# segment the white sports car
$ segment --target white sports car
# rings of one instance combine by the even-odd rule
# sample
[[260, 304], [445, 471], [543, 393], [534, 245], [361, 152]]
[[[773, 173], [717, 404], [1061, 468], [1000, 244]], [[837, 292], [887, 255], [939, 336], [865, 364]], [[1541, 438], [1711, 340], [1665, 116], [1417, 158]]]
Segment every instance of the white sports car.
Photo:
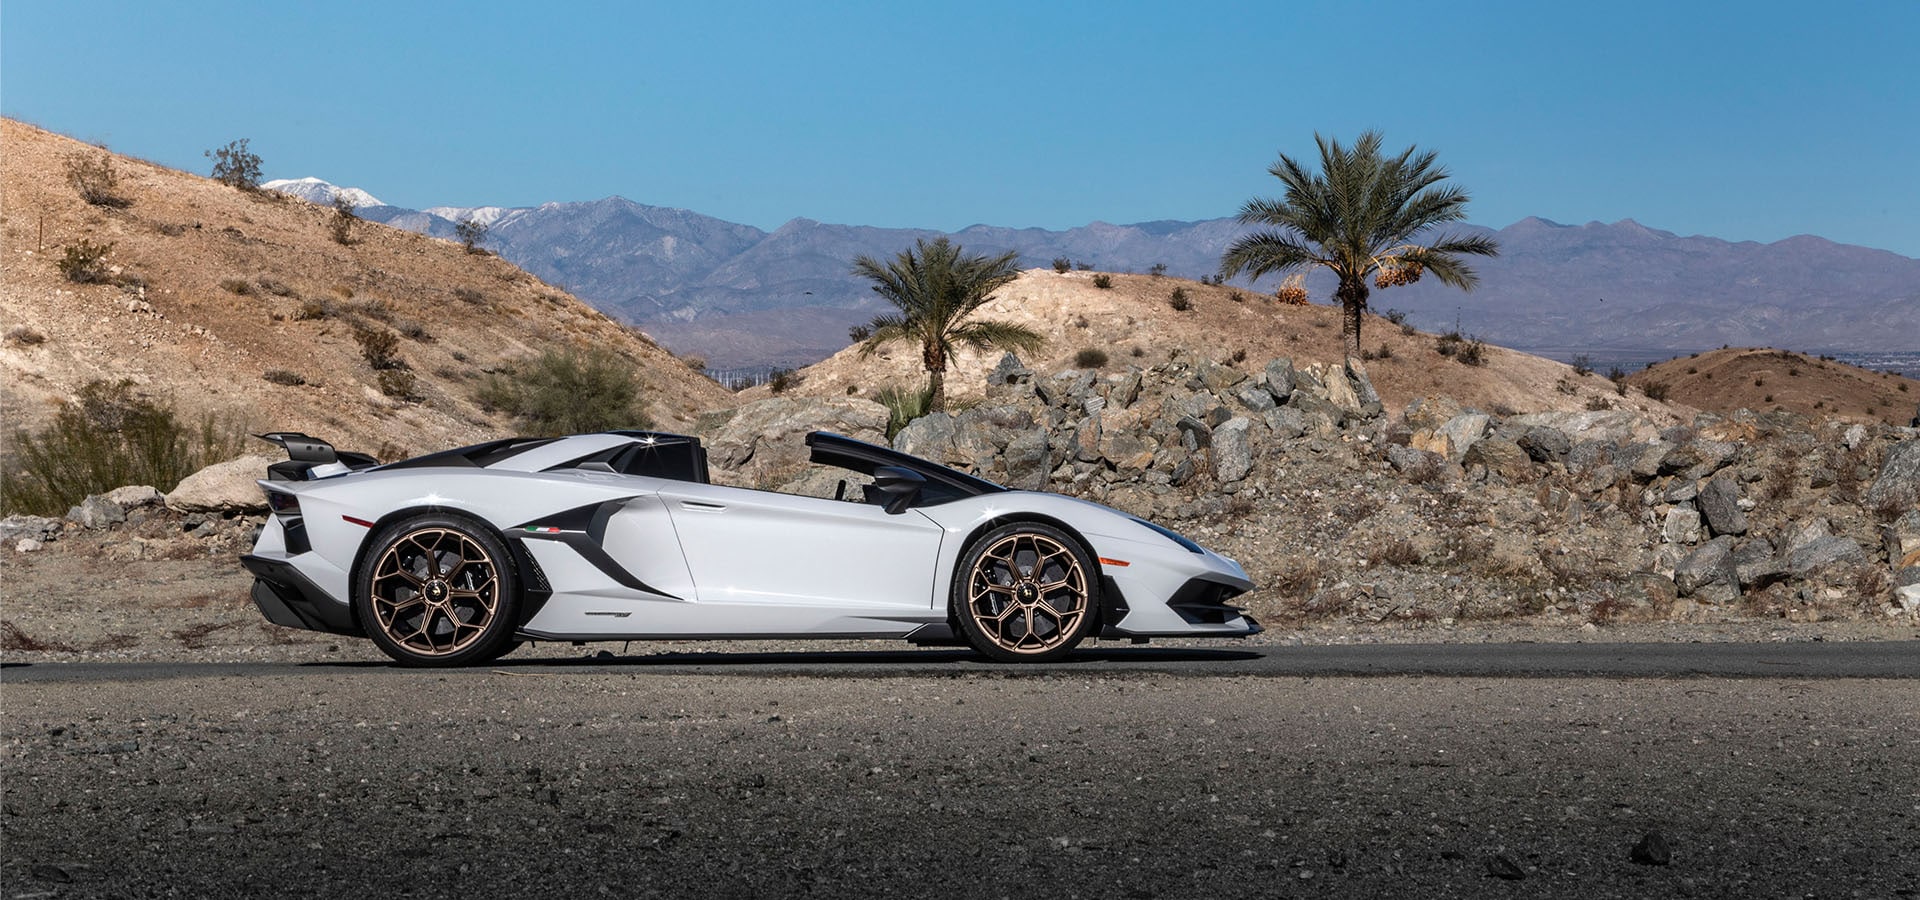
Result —
[[525, 642], [664, 639], [891, 638], [932, 645], [968, 645], [991, 659], [1010, 662], [1059, 660], [1086, 638], [1243, 637], [1261, 627], [1229, 600], [1253, 587], [1241, 566], [1163, 527], [1094, 503], [1045, 492], [1015, 491], [906, 454], [821, 431], [806, 436], [813, 463], [839, 476], [833, 499], [710, 484], [705, 452], [696, 437], [621, 430], [553, 439], [504, 439], [383, 465], [297, 432], [262, 435], [289, 452], [261, 483], [273, 512], [244, 564], [257, 577], [251, 596], [267, 619], [279, 625], [367, 637], [403, 665], [452, 666], [490, 661]]

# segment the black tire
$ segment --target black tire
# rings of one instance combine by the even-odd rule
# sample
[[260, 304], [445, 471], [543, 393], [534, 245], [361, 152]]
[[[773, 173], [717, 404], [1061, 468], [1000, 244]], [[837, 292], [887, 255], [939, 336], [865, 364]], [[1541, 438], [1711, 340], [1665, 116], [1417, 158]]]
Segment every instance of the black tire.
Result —
[[994, 529], [972, 543], [956, 568], [949, 606], [960, 633], [978, 653], [998, 662], [1026, 663], [1058, 661], [1068, 655], [1091, 631], [1099, 601], [1099, 572], [1090, 555], [1077, 539], [1055, 527], [1038, 523], [1014, 523]]
[[403, 666], [454, 667], [487, 662], [513, 650], [520, 595], [518, 579], [507, 547], [490, 530], [462, 517], [425, 513], [391, 523], [376, 533], [355, 577], [354, 605], [364, 631], [382, 650]]

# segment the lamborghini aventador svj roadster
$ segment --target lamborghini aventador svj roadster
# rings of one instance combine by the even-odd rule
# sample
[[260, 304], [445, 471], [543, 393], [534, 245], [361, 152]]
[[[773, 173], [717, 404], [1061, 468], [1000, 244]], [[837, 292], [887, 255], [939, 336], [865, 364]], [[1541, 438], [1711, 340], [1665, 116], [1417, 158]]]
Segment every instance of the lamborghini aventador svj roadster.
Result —
[[1097, 504], [1046, 492], [1016, 491], [925, 460], [823, 431], [807, 435], [812, 463], [839, 477], [830, 499], [710, 483], [705, 452], [696, 437], [622, 430], [552, 439], [504, 439], [385, 464], [295, 432], [263, 435], [289, 452], [261, 482], [272, 513], [245, 565], [257, 577], [251, 596], [267, 619], [279, 625], [367, 637], [402, 665], [453, 666], [490, 661], [525, 642], [665, 639], [892, 638], [923, 644], [965, 644], [995, 661], [1059, 660], [1085, 638], [1242, 637], [1261, 628], [1230, 600], [1253, 587], [1240, 565], [1156, 524]]

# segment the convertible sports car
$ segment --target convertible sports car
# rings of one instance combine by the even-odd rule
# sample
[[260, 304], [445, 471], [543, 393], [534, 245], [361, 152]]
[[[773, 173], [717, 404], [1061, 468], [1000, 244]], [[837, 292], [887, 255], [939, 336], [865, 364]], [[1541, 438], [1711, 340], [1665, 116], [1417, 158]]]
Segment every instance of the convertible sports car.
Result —
[[1253, 587], [1241, 566], [1161, 526], [1097, 504], [1045, 492], [1017, 491], [902, 453], [821, 431], [806, 436], [813, 464], [840, 476], [832, 499], [710, 484], [706, 455], [696, 437], [620, 430], [552, 439], [504, 439], [385, 464], [293, 431], [261, 435], [289, 452], [261, 483], [273, 512], [244, 565], [257, 577], [251, 597], [268, 620], [279, 625], [367, 637], [404, 666], [454, 666], [489, 661], [528, 641], [807, 638], [899, 638], [919, 644], [969, 645], [991, 659], [1009, 662], [1059, 660], [1085, 638], [1242, 637], [1261, 627], [1228, 601]]

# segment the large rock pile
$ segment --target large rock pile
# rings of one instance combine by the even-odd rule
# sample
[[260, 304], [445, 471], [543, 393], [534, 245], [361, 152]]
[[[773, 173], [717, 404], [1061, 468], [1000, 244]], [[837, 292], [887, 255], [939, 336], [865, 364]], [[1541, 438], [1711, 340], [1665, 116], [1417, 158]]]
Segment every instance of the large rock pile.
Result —
[[[1920, 452], [1911, 429], [1837, 429], [1782, 414], [1703, 415], [1689, 426], [1664, 425], [1623, 409], [1502, 415], [1429, 397], [1387, 417], [1360, 361], [1299, 367], [1283, 358], [1257, 372], [1178, 352], [1168, 362], [1116, 372], [1081, 370], [1036, 375], [1009, 354], [990, 375], [984, 403], [918, 418], [895, 433], [892, 446], [1015, 487], [1073, 494], [1180, 526], [1241, 559], [1271, 591], [1266, 600], [1287, 612], [1423, 619], [1555, 611], [1591, 619], [1771, 615], [1801, 618], [1883, 612], [1920, 614]], [[855, 400], [815, 401], [776, 398], [736, 410], [710, 437], [717, 467], [754, 469], [733, 480], [805, 490], [799, 434], [817, 426], [868, 436], [885, 427], [885, 408]]]

